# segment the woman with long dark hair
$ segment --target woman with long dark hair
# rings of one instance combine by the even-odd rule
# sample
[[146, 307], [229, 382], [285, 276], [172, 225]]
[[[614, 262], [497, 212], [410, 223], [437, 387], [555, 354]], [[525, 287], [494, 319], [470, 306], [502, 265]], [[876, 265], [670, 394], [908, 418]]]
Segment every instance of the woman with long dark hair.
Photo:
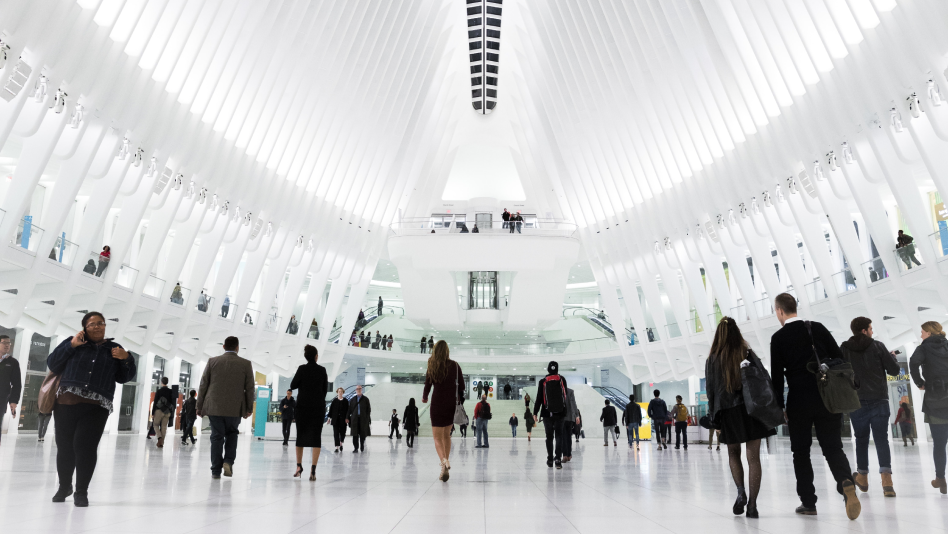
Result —
[[414, 443], [414, 439], [417, 433], [420, 422], [419, 417], [419, 411], [416, 405], [414, 398], [410, 398], [409, 403], [405, 408], [402, 419], [404, 427], [406, 431], [406, 444], [409, 448], [413, 448]]
[[434, 347], [428, 361], [428, 365], [422, 402], [427, 404], [430, 390], [434, 389], [431, 399], [432, 403], [429, 410], [435, 447], [439, 457], [441, 470], [439, 479], [445, 482], [449, 479], [451, 442], [450, 433], [454, 419], [455, 409], [464, 393], [464, 382], [462, 370], [458, 364], [449, 358], [449, 349], [447, 343], [441, 339]]
[[321, 450], [321, 433], [325, 418], [325, 400], [328, 384], [327, 374], [325, 368], [317, 364], [318, 352], [316, 348], [307, 344], [304, 348], [304, 357], [308, 363], [300, 366], [291, 382], [290, 389], [298, 390], [295, 414], [297, 430], [296, 447], [297, 469], [293, 477], [301, 477], [303, 471], [302, 462], [304, 447], [312, 447], [312, 460], [310, 481], [316, 481], [316, 469]]
[[48, 357], [47, 364], [50, 371], [61, 376], [53, 411], [57, 452], [57, 468], [60, 488], [52, 498], [52, 502], [63, 502], [73, 492], [72, 479], [75, 471], [76, 479], [74, 506], [85, 507], [89, 504], [87, 491], [97, 463], [97, 447], [113, 407], [115, 384], [133, 380], [138, 375], [135, 360], [122, 346], [105, 337], [106, 321], [101, 312], [86, 313], [81, 322], [83, 330], [62, 342]]
[[[708, 413], [713, 425], [720, 429], [719, 442], [727, 444], [730, 470], [739, 493], [733, 507], [733, 514], [742, 515], [746, 506], [746, 517], [759, 518], [756, 502], [760, 487], [762, 472], [760, 461], [760, 440], [775, 434], [775, 429], [769, 428], [749, 415], [743, 401], [741, 373], [742, 363], [747, 360], [754, 364], [760, 363], [744, 339], [734, 319], [724, 316], [718, 324], [706, 366], [706, 388], [708, 399]], [[745, 443], [749, 473], [750, 492], [745, 491], [744, 470], [741, 458], [741, 443]]]

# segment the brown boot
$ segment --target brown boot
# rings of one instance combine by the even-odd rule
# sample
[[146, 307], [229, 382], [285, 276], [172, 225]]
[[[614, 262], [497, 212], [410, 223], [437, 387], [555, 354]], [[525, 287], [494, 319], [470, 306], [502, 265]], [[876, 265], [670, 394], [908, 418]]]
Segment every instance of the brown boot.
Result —
[[896, 493], [893, 486], [891, 473], [881, 473], [881, 477], [883, 489], [884, 497], [895, 497]]
[[159, 448], [163, 448], [164, 438], [159, 438], [157, 442], [157, 447]]
[[939, 489], [942, 494], [948, 494], [948, 482], [946, 482], [946, 478], [937, 478], [933, 480], [932, 479], [931, 484], [934, 488]]
[[857, 488], [858, 488], [863, 492], [867, 492], [869, 489], [869, 485], [867, 475], [856, 472], [853, 475], [854, 482]]

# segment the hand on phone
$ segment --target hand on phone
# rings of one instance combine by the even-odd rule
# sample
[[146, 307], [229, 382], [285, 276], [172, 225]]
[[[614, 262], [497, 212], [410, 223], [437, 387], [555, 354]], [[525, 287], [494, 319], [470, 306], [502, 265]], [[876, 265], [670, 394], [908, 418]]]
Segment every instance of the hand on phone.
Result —
[[85, 331], [80, 331], [75, 335], [74, 335], [71, 341], [71, 347], [76, 348], [85, 343]]

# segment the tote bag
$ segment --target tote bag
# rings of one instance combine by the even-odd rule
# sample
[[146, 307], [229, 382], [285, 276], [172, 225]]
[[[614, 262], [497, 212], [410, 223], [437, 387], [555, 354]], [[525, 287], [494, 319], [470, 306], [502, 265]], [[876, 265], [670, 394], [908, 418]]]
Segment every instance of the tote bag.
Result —
[[745, 407], [749, 415], [758, 420], [769, 428], [774, 428], [785, 422], [783, 412], [778, 403], [770, 375], [753, 352], [749, 352], [747, 358], [750, 364], [741, 368], [742, 393]]
[[462, 404], [460, 404], [457, 391], [458, 387], [458, 379], [457, 375], [461, 372], [459, 366], [456, 362], [455, 383], [454, 391], [455, 397], [455, 410], [453, 422], [458, 425], [465, 425], [469, 424], [469, 419], [464, 409]]
[[53, 372], [49, 371], [41, 384], [37, 402], [39, 413], [46, 414], [52, 413], [56, 400], [56, 396], [60, 385], [61, 375]]
[[847, 362], [834, 365], [830, 367], [822, 363], [816, 349], [812, 334], [810, 321], [804, 321], [810, 337], [811, 345], [817, 363], [816, 376], [818, 388], [825, 407], [830, 413], [839, 414], [853, 412], [861, 407], [857, 391], [859, 387], [851, 364]]

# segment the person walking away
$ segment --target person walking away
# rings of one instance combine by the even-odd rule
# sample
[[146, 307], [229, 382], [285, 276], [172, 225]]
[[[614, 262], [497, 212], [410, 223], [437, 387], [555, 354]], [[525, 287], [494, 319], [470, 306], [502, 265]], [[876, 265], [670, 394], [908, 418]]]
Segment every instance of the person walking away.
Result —
[[429, 353], [433, 353], [434, 344], [435, 344], [433, 336], [428, 337], [428, 351]]
[[229, 311], [230, 305], [230, 301], [229, 296], [225, 295], [225, 297], [222, 304], [221, 313], [221, 317], [226, 318], [227, 318]]
[[579, 420], [578, 414], [579, 412], [575, 399], [575, 394], [572, 388], [567, 388], [566, 391], [567, 396], [566, 400], [567, 412], [564, 418], [563, 429], [563, 436], [562, 443], [564, 448], [561, 460], [563, 463], [571, 461], [572, 455], [572, 443], [571, 436]]
[[941, 324], [933, 320], [922, 324], [921, 342], [910, 358], [910, 370], [913, 382], [924, 392], [922, 411], [925, 415], [924, 419], [929, 425], [933, 440], [933, 456], [935, 468], [935, 479], [931, 481], [932, 486], [944, 494], [948, 493], [948, 484], [946, 484], [946, 447], [948, 447], [948, 342]]
[[476, 428], [476, 444], [475, 448], [489, 448], [488, 422], [492, 417], [490, 406], [487, 400], [487, 394], [481, 396], [481, 402], [475, 405], [475, 411], [474, 416]]
[[711, 450], [714, 442], [715, 434], [717, 434], [718, 438], [718, 444], [716, 450], [720, 452], [720, 429], [709, 429], [709, 441], [708, 450]]
[[519, 424], [519, 421], [515, 413], [512, 413], [512, 415], [508, 422], [508, 423], [511, 428], [513, 438], [516, 438], [517, 432], [517, 428]]
[[94, 276], [98, 277], [102, 277], [101, 276], [108, 266], [110, 261], [110, 246], [104, 246], [102, 252], [100, 252], [98, 262], [98, 266]]
[[183, 304], [183, 296], [181, 286], [179, 281], [175, 286], [171, 295], [171, 302], [177, 304]]
[[380, 295], [378, 300], [377, 309], [377, 314], [380, 318], [383, 312], [383, 300], [381, 295]]
[[403, 425], [406, 431], [406, 444], [409, 448], [413, 448], [415, 435], [417, 435], [420, 424], [419, 410], [416, 405], [414, 398], [410, 398], [409, 403], [405, 408], [403, 412]]
[[[714, 426], [721, 428], [719, 440], [727, 445], [730, 470], [737, 489], [737, 497], [732, 510], [735, 516], [743, 514], [746, 505], [746, 517], [758, 518], [757, 502], [762, 476], [762, 471], [759, 454], [761, 440], [776, 434], [775, 429], [770, 428], [748, 414], [743, 398], [741, 366], [746, 359], [757, 366], [759, 361], [744, 339], [734, 319], [725, 316], [718, 324], [706, 365], [706, 389], [708, 397], [708, 415]], [[745, 445], [749, 472], [749, 494], [745, 489], [744, 470], [741, 458], [741, 443]]]
[[163, 448], [168, 426], [171, 421], [171, 416], [176, 407], [176, 400], [171, 390], [168, 386], [169, 380], [166, 376], [160, 379], [161, 387], [155, 392], [152, 407], [152, 418], [156, 433], [157, 442], [156, 444], [157, 448]]
[[869, 460], [868, 453], [870, 430], [875, 447], [879, 464], [884, 497], [896, 497], [892, 481], [891, 454], [888, 437], [890, 413], [887, 376], [898, 376], [901, 369], [894, 355], [879, 340], [874, 340], [871, 319], [864, 317], [857, 317], [851, 321], [852, 337], [841, 344], [841, 350], [852, 366], [855, 378], [859, 384], [858, 395], [861, 407], [850, 414], [855, 440], [857, 472], [853, 474], [854, 482], [857, 488], [864, 492], [869, 490], [868, 476]]
[[74, 472], [76, 479], [74, 506], [88, 507], [88, 489], [97, 463], [97, 447], [113, 407], [115, 384], [128, 382], [137, 378], [136, 360], [120, 345], [106, 337], [106, 318], [99, 312], [91, 311], [84, 315], [81, 322], [83, 330], [63, 341], [47, 358], [48, 371], [59, 375], [60, 381], [53, 410], [57, 453], [56, 461], [59, 483], [59, 487], [51, 501], [60, 503], [73, 493], [72, 479]]
[[364, 452], [364, 445], [366, 437], [371, 436], [371, 406], [368, 398], [363, 395], [363, 385], [356, 385], [356, 395], [350, 399], [347, 415], [347, 424], [351, 430], [352, 441], [354, 449], [352, 453]]
[[[824, 405], [817, 383], [816, 375], [809, 368], [815, 369], [816, 361], [814, 350], [819, 352], [821, 360], [844, 360], [844, 356], [829, 331], [821, 323], [801, 320], [797, 315], [797, 301], [791, 294], [783, 293], [775, 297], [775, 313], [782, 327], [771, 336], [771, 350], [772, 379], [775, 393], [783, 391], [785, 376], [789, 391], [785, 404], [783, 395], [776, 394], [778, 404], [786, 410], [798, 495], [802, 504], [794, 511], [803, 515], [816, 515], [816, 491], [813, 484], [814, 476], [810, 456], [813, 427], [825, 459], [837, 484], [837, 492], [843, 495], [847, 516], [852, 520], [857, 518], [862, 510], [856, 493], [850, 464], [843, 449], [841, 437], [842, 415], [829, 412]], [[722, 428], [721, 441], [727, 442]]]
[[[22, 384], [20, 368], [18, 360], [12, 356], [12, 339], [7, 335], [0, 335], [0, 425], [1, 427], [8, 406], [12, 418], [16, 419], [16, 412], [22, 389]], [[38, 441], [44, 441], [41, 436]]]
[[686, 405], [684, 405], [682, 397], [679, 394], [676, 398], [676, 403], [672, 410], [672, 414], [674, 418], [674, 422], [676, 437], [676, 442], [675, 449], [679, 449], [683, 443], [684, 450], [688, 450], [687, 439], [687, 433], [689, 412]]
[[188, 398], [182, 405], [181, 418], [182, 437], [181, 442], [182, 445], [187, 445], [189, 438], [192, 445], [197, 442], [194, 436], [194, 425], [197, 419], [196, 412], [196, 398], [197, 392], [194, 390], [190, 390]]
[[297, 430], [296, 447], [297, 468], [293, 478], [301, 478], [303, 473], [302, 462], [305, 447], [311, 447], [311, 458], [310, 481], [316, 481], [316, 470], [321, 450], [321, 436], [326, 414], [325, 399], [328, 387], [328, 376], [325, 368], [317, 363], [318, 359], [318, 352], [315, 346], [305, 345], [303, 353], [306, 363], [298, 367], [289, 387], [298, 391], [298, 399], [295, 405], [295, 417]]
[[347, 400], [344, 397], [344, 389], [340, 387], [336, 389], [336, 396], [332, 401], [329, 408], [329, 421], [333, 429], [333, 436], [335, 447], [333, 452], [342, 452], [345, 438], [349, 405]]
[[470, 420], [465, 408], [463, 407], [465, 400], [462, 395], [459, 399], [459, 407], [460, 411], [459, 418], [459, 430], [462, 438], [467, 438], [467, 433], [468, 425], [470, 424]]
[[283, 437], [283, 446], [288, 446], [289, 436], [290, 438], [292, 424], [294, 420], [297, 401], [293, 398], [292, 389], [288, 389], [286, 392], [286, 397], [280, 401], [280, 408]]
[[913, 446], [915, 446], [912, 419], [912, 411], [907, 402], [902, 402], [896, 416], [895, 423], [899, 425], [900, 431], [903, 440], [903, 444], [906, 448], [910, 439]]
[[223, 344], [224, 354], [208, 359], [199, 387], [196, 413], [198, 417], [208, 416], [211, 428], [210, 447], [212, 478], [219, 479], [222, 475], [232, 477], [239, 435], [238, 428], [241, 416], [245, 419], [252, 415], [255, 396], [254, 372], [250, 361], [239, 356], [239, 341], [237, 337], [231, 336], [225, 339]]
[[915, 265], [921, 265], [915, 254], [914, 238], [900, 230], [899, 229], [897, 237], [897, 247], [899, 255], [905, 264], [907, 269], [911, 269], [913, 261]]
[[660, 397], [660, 390], [656, 389], [653, 393], [654, 397], [650, 402], [647, 408], [647, 416], [652, 419], [652, 426], [658, 445], [658, 450], [667, 449], [667, 441], [665, 438], [665, 425], [668, 415], [667, 404]]
[[463, 398], [465, 385], [463, 373], [458, 363], [450, 359], [450, 353], [448, 345], [444, 340], [440, 340], [429, 357], [423, 393], [422, 403], [427, 403], [430, 397], [431, 403], [429, 413], [434, 443], [440, 462], [439, 480], [446, 482], [450, 475], [451, 429], [455, 421], [456, 407]]
[[421, 353], [425, 353], [427, 348], [427, 338], [428, 337], [424, 336], [421, 339], [420, 346], [421, 350], [420, 351]]
[[562, 468], [561, 460], [564, 447], [564, 440], [569, 439], [564, 430], [564, 421], [567, 410], [567, 383], [565, 378], [558, 374], [558, 362], [550, 361], [547, 368], [548, 374], [540, 381], [533, 411], [534, 416], [540, 415], [539, 420], [543, 422], [546, 437], [547, 463], [548, 467]]
[[503, 389], [504, 390], [505, 398], [506, 400], [510, 400], [510, 394], [512, 389], [509, 383], [506, 383]]
[[629, 395], [629, 403], [623, 412], [622, 423], [626, 426], [628, 443], [631, 449], [633, 446], [633, 433], [635, 437], [634, 440], [636, 450], [639, 450], [639, 429], [641, 425], [642, 417], [642, 411], [641, 406], [636, 403], [634, 395]]
[[617, 413], [615, 407], [611, 406], [610, 399], [605, 399], [605, 406], [602, 411], [600, 419], [603, 425], [604, 439], [604, 446], [608, 446], [609, 437], [611, 436], [615, 447], [617, 444], [617, 440], [615, 432], [615, 429], [618, 423]]
[[525, 392], [524, 397], [525, 406], [528, 411], [530, 408], [530, 404], [531, 398], [528, 392]]
[[532, 428], [535, 426], [536, 422], [531, 411], [530, 411], [528, 407], [524, 415], [524, 419], [527, 433], [528, 441], [531, 441], [532, 433]]
[[397, 436], [397, 439], [401, 439], [401, 435], [398, 426], [400, 421], [397, 415], [397, 410], [393, 408], [389, 423], [390, 429], [389, 439], [392, 439], [393, 434]]

